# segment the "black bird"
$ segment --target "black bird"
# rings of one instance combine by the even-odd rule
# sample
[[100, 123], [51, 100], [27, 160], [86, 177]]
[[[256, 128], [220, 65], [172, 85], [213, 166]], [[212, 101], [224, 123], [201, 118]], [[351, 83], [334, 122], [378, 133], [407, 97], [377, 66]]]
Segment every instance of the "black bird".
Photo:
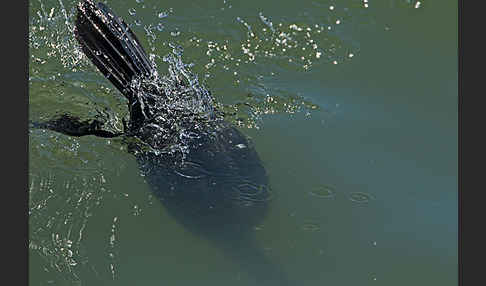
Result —
[[[210, 94], [194, 80], [173, 72], [168, 76], [160, 76], [135, 35], [126, 23], [105, 5], [88, 0], [79, 2], [75, 27], [75, 36], [85, 54], [106, 78], [128, 99], [129, 117], [123, 133], [117, 134], [103, 129], [104, 122], [99, 120], [81, 121], [75, 117], [64, 115], [48, 121], [34, 124], [35, 127], [49, 129], [73, 136], [95, 135], [101, 137], [123, 136], [137, 138], [129, 146], [130, 152], [134, 154], [154, 193], [175, 219], [189, 230], [214, 242], [230, 256], [240, 262], [243, 268], [261, 285], [289, 285], [281, 267], [267, 259], [252, 235], [254, 227], [260, 223], [267, 213], [271, 196], [267, 174], [257, 153], [249, 139], [233, 126], [224, 120], [215, 109]], [[172, 57], [173, 65], [182, 64], [179, 57]]]

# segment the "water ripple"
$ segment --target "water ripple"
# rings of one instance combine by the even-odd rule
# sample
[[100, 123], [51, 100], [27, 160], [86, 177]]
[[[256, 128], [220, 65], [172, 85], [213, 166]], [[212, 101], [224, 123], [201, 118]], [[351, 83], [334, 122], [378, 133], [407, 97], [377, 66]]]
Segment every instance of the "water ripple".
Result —
[[352, 192], [354, 193], [350, 193], [348, 197], [349, 199], [350, 200], [357, 203], [361, 203], [362, 204], [367, 203], [374, 199], [373, 195], [372, 195], [368, 193], [360, 192]]
[[310, 191], [309, 194], [312, 196], [320, 198], [334, 198], [336, 194], [336, 193], [335, 189], [331, 186], [326, 185], [322, 185], [322, 186], [317, 187]]

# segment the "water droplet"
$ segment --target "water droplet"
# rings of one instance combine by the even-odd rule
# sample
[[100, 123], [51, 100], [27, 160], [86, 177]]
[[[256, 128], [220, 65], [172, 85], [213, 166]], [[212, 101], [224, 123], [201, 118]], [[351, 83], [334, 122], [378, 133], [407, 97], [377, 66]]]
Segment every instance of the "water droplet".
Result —
[[164, 27], [165, 26], [161, 23], [160, 22], [157, 26], [157, 30], [159, 31], [163, 31]]
[[161, 12], [158, 14], [159, 19], [160, 18], [164, 18], [168, 16], [167, 12], [163, 12], [165, 11]]
[[131, 16], [132, 16], [136, 14], [136, 10], [134, 8], [130, 8], [128, 11]]
[[141, 20], [137, 19], [136, 21], [135, 19], [135, 24], [138, 26], [142, 25], [141, 24]]

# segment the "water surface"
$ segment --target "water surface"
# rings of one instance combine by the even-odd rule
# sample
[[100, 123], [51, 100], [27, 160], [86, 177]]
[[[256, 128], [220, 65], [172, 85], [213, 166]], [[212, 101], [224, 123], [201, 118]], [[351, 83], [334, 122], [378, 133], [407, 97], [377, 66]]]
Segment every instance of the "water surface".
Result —
[[[282, 264], [288, 276], [302, 285], [457, 285], [457, 1], [372, 0], [318, 1], [175, 1], [133, 0], [105, 2], [130, 24], [149, 53], [154, 54], [160, 73], [168, 70], [161, 58], [171, 51], [170, 43], [184, 48], [183, 61], [195, 64], [192, 68], [228, 115], [227, 119], [252, 138], [267, 171], [274, 196], [270, 212], [261, 225], [255, 226], [255, 236], [271, 260]], [[29, 285], [194, 285], [253, 285], [253, 280], [213, 244], [188, 232], [168, 215], [161, 204], [152, 194], [133, 157], [121, 140], [92, 137], [73, 138], [50, 131], [29, 130]], [[110, 129], [121, 130], [121, 120], [127, 113], [125, 100], [80, 52], [72, 34], [75, 1], [31, 0], [29, 6], [29, 116], [31, 120], [42, 120], [66, 112], [84, 118], [92, 118], [102, 112], [110, 117]]]

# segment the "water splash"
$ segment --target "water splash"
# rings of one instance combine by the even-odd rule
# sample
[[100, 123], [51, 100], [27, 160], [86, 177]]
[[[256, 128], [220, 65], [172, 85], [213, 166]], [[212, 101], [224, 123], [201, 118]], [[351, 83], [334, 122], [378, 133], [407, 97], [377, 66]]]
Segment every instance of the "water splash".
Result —
[[267, 94], [262, 97], [251, 94], [247, 94], [246, 98], [240, 102], [227, 105], [219, 104], [218, 107], [224, 114], [226, 120], [240, 127], [260, 129], [262, 125], [263, 117], [267, 115], [284, 114], [293, 114], [301, 112], [313, 112], [321, 109], [319, 106], [305, 99], [301, 96], [291, 94], [279, 89], [276, 95]]
[[[211, 61], [207, 64], [192, 65], [183, 62], [183, 50], [205, 42], [196, 36], [190, 37], [189, 41], [175, 44], [159, 40], [165, 33], [180, 32], [167, 27], [159, 21], [173, 13], [172, 9], [162, 10], [153, 8], [158, 11], [155, 15], [154, 23], [132, 27], [145, 32], [146, 37], [141, 37], [142, 42], [147, 40], [151, 52], [150, 56], [153, 62], [161, 60], [163, 65], [168, 65], [168, 75], [160, 76], [157, 84], [164, 93], [170, 95], [168, 100], [153, 110], [169, 109], [191, 111], [190, 113], [207, 118], [214, 117], [221, 112], [232, 110], [237, 111], [238, 116], [225, 116], [241, 127], [260, 128], [262, 115], [283, 112], [292, 113], [301, 110], [313, 111], [312, 109], [300, 108], [293, 103], [298, 96], [285, 94], [275, 90], [262, 94], [253, 94], [255, 102], [248, 102], [252, 107], [246, 110], [247, 114], [242, 113], [245, 108], [240, 108], [238, 100], [234, 106], [226, 104], [224, 107], [215, 101], [203, 84], [211, 75], [220, 76], [215, 68], [222, 68], [236, 79], [237, 84], [258, 84], [259, 79], [240, 65], [252, 65], [262, 56], [278, 60], [278, 56], [272, 57], [270, 46], [286, 40], [279, 40], [278, 32], [271, 20], [260, 11], [258, 18], [259, 22], [251, 25], [240, 18], [241, 22], [248, 27], [248, 37], [257, 42], [274, 38], [266, 51], [264, 46], [247, 42], [241, 49], [241, 53], [229, 42], [207, 41], [207, 54]], [[32, 14], [40, 15], [31, 19], [29, 29], [29, 44], [31, 48], [30, 83], [31, 89], [41, 90], [38, 86], [45, 86], [45, 80], [51, 81], [56, 87], [49, 94], [50, 99], [59, 104], [59, 110], [63, 109], [64, 104], [72, 104], [79, 101], [78, 107], [69, 106], [69, 110], [80, 113], [86, 113], [86, 118], [107, 109], [110, 120], [120, 128], [121, 118], [126, 117], [126, 112], [119, 112], [125, 103], [124, 99], [117, 95], [111, 86], [98, 75], [97, 71], [83, 54], [72, 34], [75, 12], [74, 7], [65, 8], [61, 1], [57, 7], [46, 9], [43, 2], [39, 0], [40, 8]], [[200, 70], [206, 68], [206, 73], [202, 81], [190, 69]], [[164, 57], [156, 55], [164, 47], [169, 47], [172, 51]], [[100, 83], [107, 89], [105, 97], [94, 96], [99, 92]], [[89, 97], [87, 101], [81, 98], [65, 97], [66, 94], [82, 94]], [[258, 30], [254, 32], [252, 26], [257, 27], [263, 23], [266, 30], [263, 35]], [[35, 95], [30, 98], [32, 102], [42, 101], [46, 98]], [[148, 83], [134, 82], [135, 86], [154, 85], [154, 82]], [[82, 82], [77, 79], [79, 71], [83, 73], [84, 78]], [[86, 73], [94, 74], [93, 81], [87, 80]], [[266, 94], [270, 94], [275, 101], [265, 101]], [[282, 102], [286, 102], [285, 107], [277, 106]], [[184, 30], [184, 38], [191, 34]], [[246, 123], [241, 122], [240, 118], [246, 118]], [[136, 13], [134, 7], [128, 12]], [[33, 104], [40, 110], [44, 107]], [[151, 124], [150, 128], [160, 128]], [[111, 110], [116, 104], [117, 110]], [[253, 32], [255, 39], [250, 37]], [[226, 95], [218, 94], [219, 98]], [[185, 82], [182, 86], [181, 81]]]
[[101, 180], [95, 181], [80, 176], [65, 180], [50, 174], [38, 174], [30, 173], [29, 202], [29, 250], [39, 256], [44, 262], [43, 267], [61, 279], [73, 283], [80, 282], [80, 269], [90, 260], [83, 248], [83, 234], [94, 209], [101, 204], [106, 189], [93, 187], [101, 182]]
[[[49, 280], [67, 285], [76, 285], [88, 283], [87, 279], [94, 277], [93, 270], [94, 265], [99, 265], [107, 271], [97, 273], [108, 279], [111, 275], [109, 271], [110, 263], [116, 268], [116, 258], [117, 248], [116, 241], [111, 244], [105, 238], [113, 233], [109, 233], [109, 226], [99, 219], [104, 214], [112, 212], [120, 216], [119, 209], [106, 206], [115, 203], [122, 209], [121, 215], [130, 213], [129, 201], [120, 195], [120, 191], [114, 188], [111, 178], [117, 178], [126, 167], [128, 154], [125, 149], [119, 150], [123, 145], [113, 140], [108, 141], [85, 137], [75, 138], [44, 130], [34, 130], [29, 137], [29, 205], [29, 254], [39, 259], [39, 264], [35, 265], [34, 272], [45, 272]], [[86, 251], [92, 243], [105, 247], [105, 252], [97, 254]], [[90, 232], [92, 226], [105, 228], [106, 232], [97, 233]], [[100, 216], [99, 209], [104, 209]], [[92, 150], [103, 150], [97, 153]], [[126, 205], [120, 204], [126, 201]]]
[[79, 69], [83, 70], [91, 65], [84, 56], [76, 41], [73, 36], [75, 11], [74, 6], [67, 10], [62, 0], [58, 1], [59, 6], [47, 8], [43, 2], [39, 0], [40, 10], [30, 12], [29, 27], [29, 35], [30, 68], [29, 72], [31, 76], [41, 75], [46, 73], [46, 65], [49, 69], [58, 70], [75, 71]]

